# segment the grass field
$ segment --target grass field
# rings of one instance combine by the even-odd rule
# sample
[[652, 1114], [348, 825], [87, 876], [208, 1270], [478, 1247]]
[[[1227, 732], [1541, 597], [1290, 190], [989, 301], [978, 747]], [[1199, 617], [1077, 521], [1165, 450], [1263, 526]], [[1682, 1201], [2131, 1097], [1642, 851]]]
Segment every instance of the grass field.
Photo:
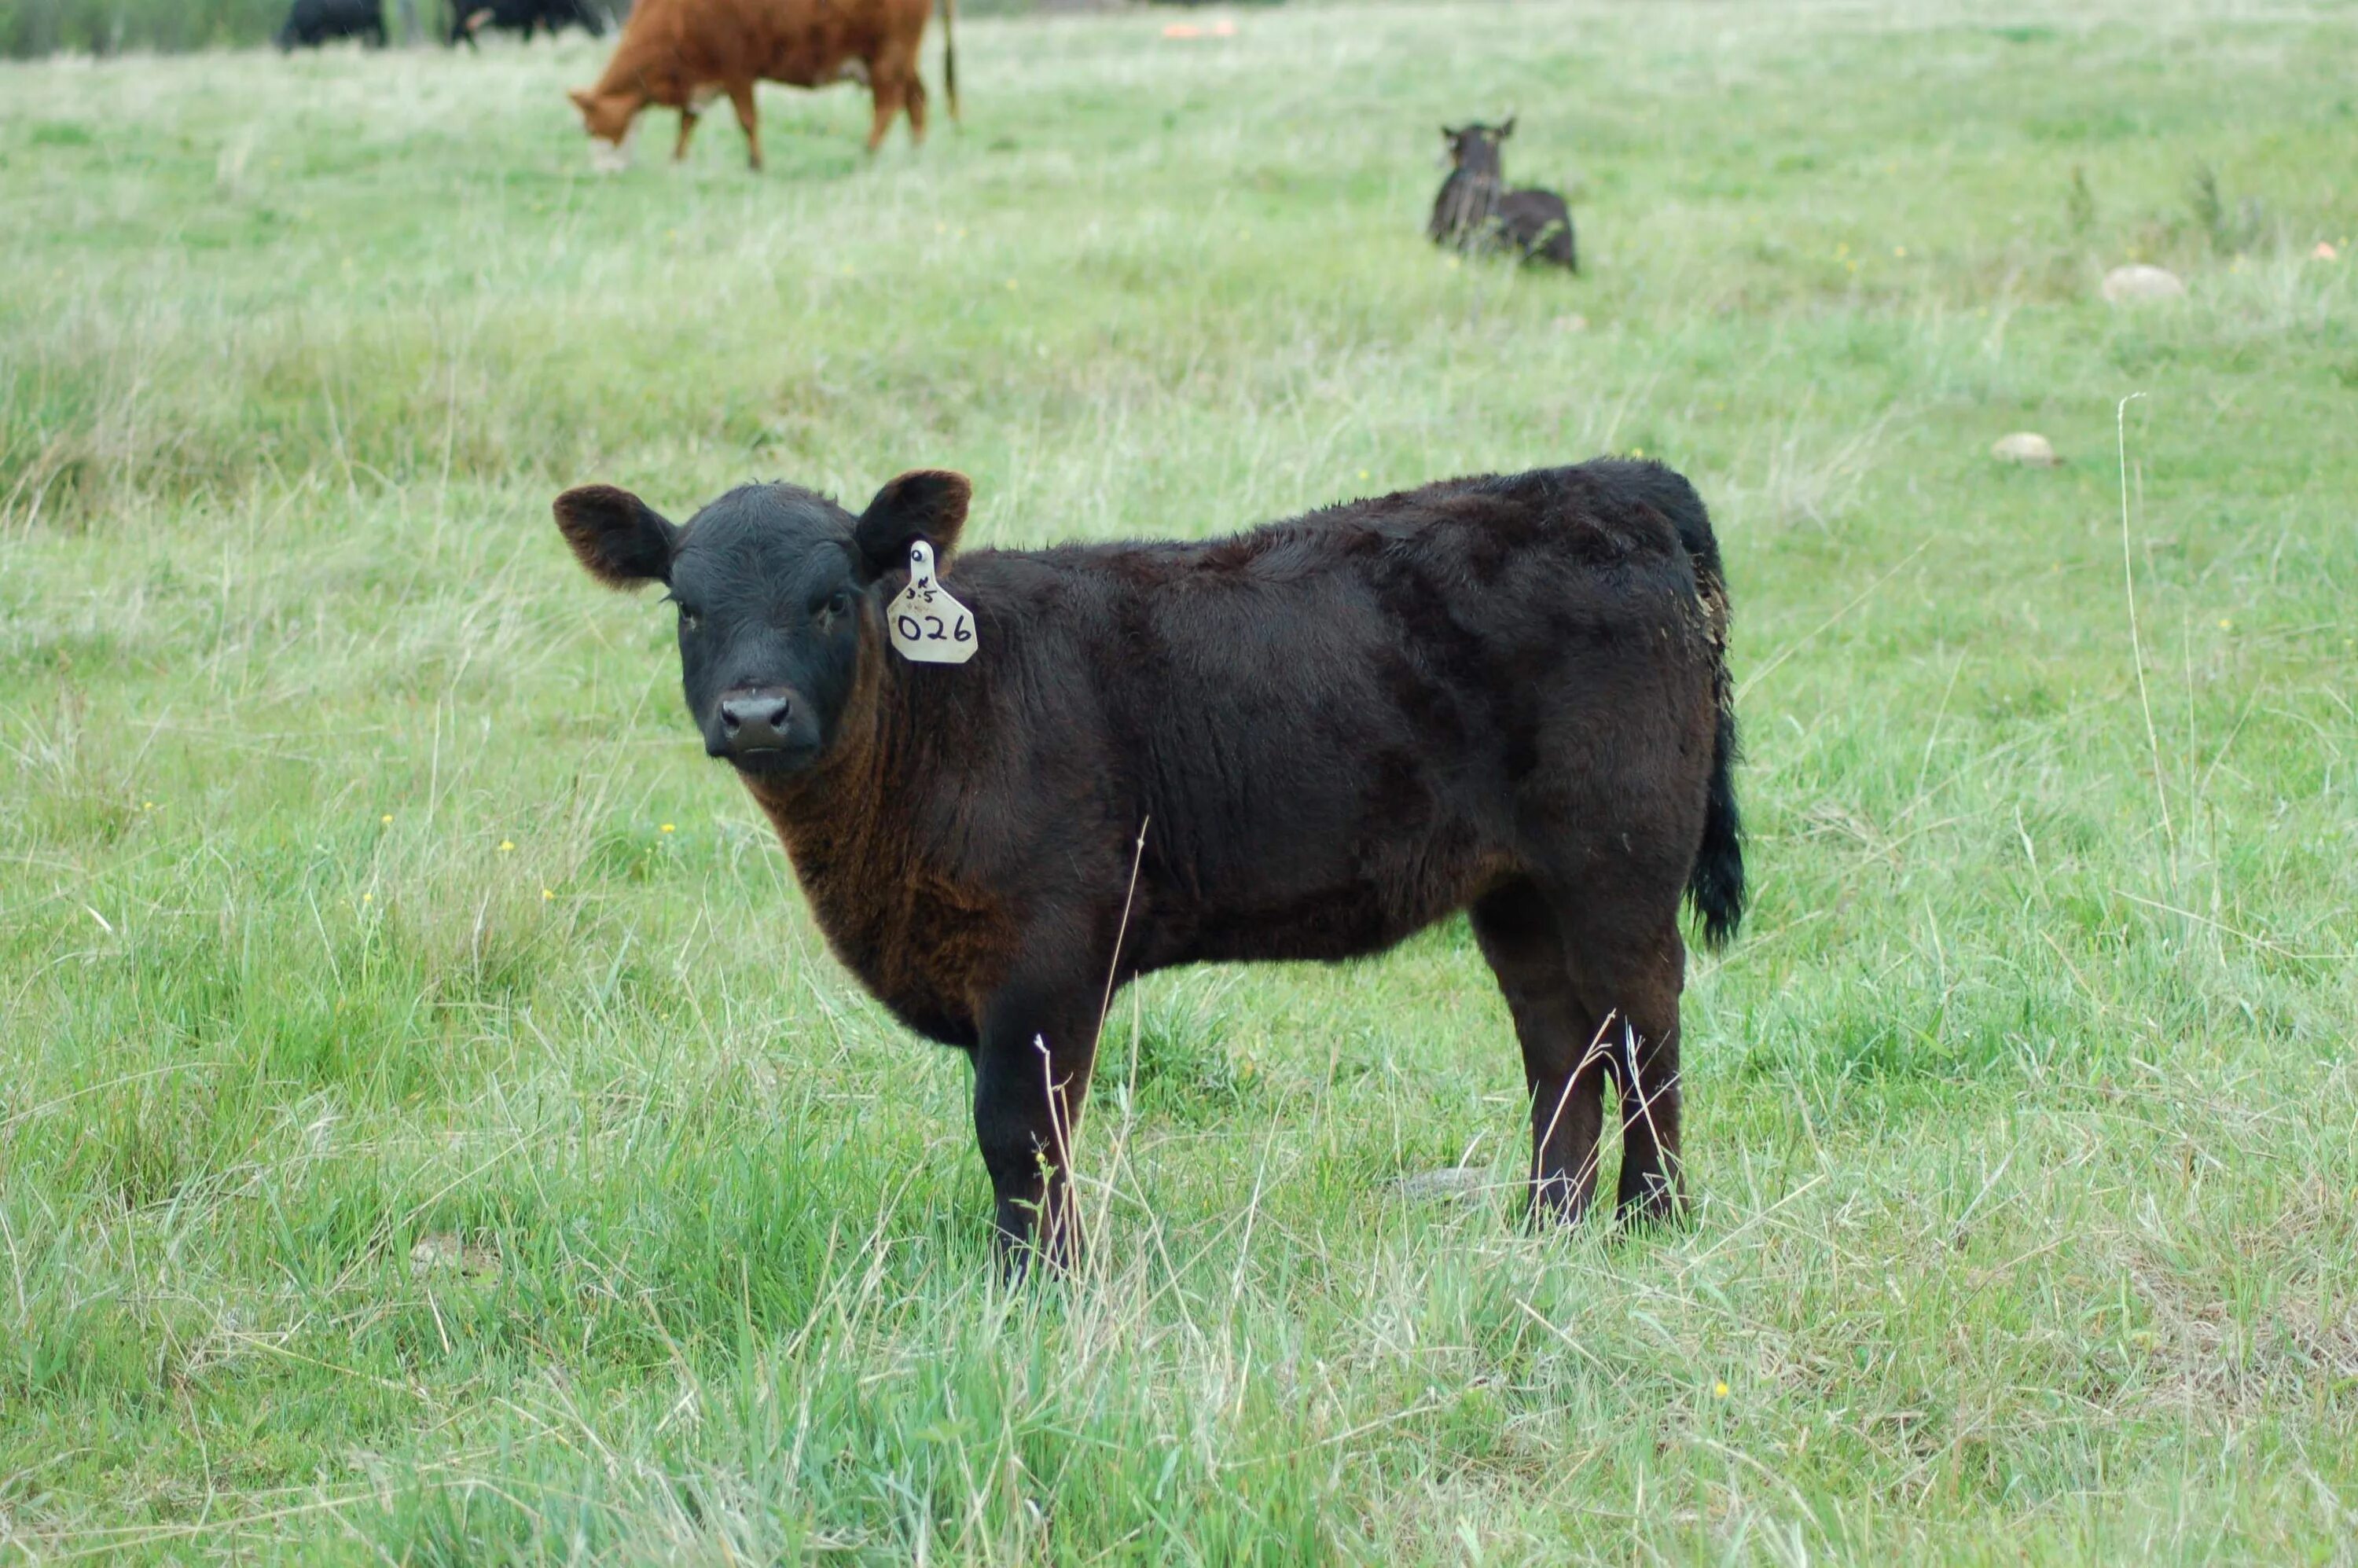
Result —
[[[864, 98], [764, 90], [770, 173], [753, 178], [723, 114], [675, 170], [659, 120], [629, 175], [594, 179], [560, 89], [592, 77], [599, 46], [74, 60], [0, 73], [0, 1561], [545, 1562], [2358, 1562], [2358, 9], [2342, 4], [1763, 2], [1314, 7], [1244, 13], [1235, 39], [1166, 43], [1159, 15], [963, 26], [964, 131], [863, 159]], [[1672, 1237], [1530, 1236], [1514, 1217], [1524, 1108], [1504, 1010], [1461, 922], [1370, 964], [1165, 975], [1119, 1000], [1081, 1155], [1098, 1244], [1085, 1277], [1010, 1293], [994, 1284], [963, 1059], [904, 1035], [825, 954], [775, 843], [679, 714], [667, 616], [589, 583], [548, 521], [557, 489], [609, 479], [678, 514], [744, 478], [786, 476], [860, 497], [904, 467], [956, 465], [978, 482], [970, 544], [1215, 533], [1347, 495], [1607, 450], [1660, 455], [1693, 475], [1717, 513], [1736, 599], [1756, 910], [1742, 943], [1691, 972], [1687, 1051], [1693, 1226]], [[1451, 263], [1422, 241], [1440, 122], [1513, 107], [1509, 174], [1577, 189], [1579, 279]], [[2116, 310], [2095, 284], [2130, 258], [2183, 273], [2183, 303]], [[1398, 1179], [1465, 1162], [1497, 1175], [1487, 1200], [1424, 1199]], [[2026, 427], [2055, 440], [2063, 468], [2000, 469], [1989, 443]]]

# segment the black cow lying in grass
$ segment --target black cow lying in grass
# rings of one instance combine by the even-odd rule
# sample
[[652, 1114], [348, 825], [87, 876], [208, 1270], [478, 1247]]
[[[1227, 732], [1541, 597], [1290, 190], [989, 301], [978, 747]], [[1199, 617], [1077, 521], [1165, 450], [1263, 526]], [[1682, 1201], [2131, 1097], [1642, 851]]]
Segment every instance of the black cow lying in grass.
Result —
[[316, 48], [335, 38], [357, 37], [382, 49], [388, 41], [380, 0], [295, 0], [285, 22], [274, 38], [281, 51], [290, 51], [297, 46]]
[[476, 34], [486, 27], [521, 33], [525, 42], [531, 41], [535, 27], [554, 37], [564, 26], [578, 25], [594, 38], [604, 36], [604, 22], [588, 0], [452, 0], [452, 20], [448, 43], [454, 47], [462, 40], [478, 49]]
[[1512, 116], [1497, 128], [1474, 122], [1461, 128], [1441, 127], [1453, 167], [1438, 193], [1427, 228], [1431, 240], [1471, 253], [1504, 248], [1525, 261], [1552, 264], [1577, 272], [1574, 226], [1565, 200], [1553, 191], [1534, 188], [1510, 189], [1504, 186], [1499, 144], [1514, 131]]
[[1001, 1254], [1019, 1269], [1036, 1249], [1062, 1262], [1077, 1244], [1069, 1152], [1112, 983], [1191, 962], [1357, 957], [1465, 908], [1515, 1020], [1531, 1100], [1532, 1202], [1540, 1213], [1576, 1218], [1594, 1196], [1606, 1085], [1617, 1087], [1623, 1144], [1617, 1199], [1626, 1218], [1666, 1217], [1680, 1208], [1682, 897], [1714, 945], [1734, 933], [1743, 903], [1725, 584], [1706, 511], [1686, 481], [1655, 463], [1603, 460], [1576, 467], [1444, 481], [1208, 542], [1112, 544], [955, 554], [971, 488], [955, 472], [903, 473], [858, 514], [788, 483], [741, 487], [676, 526], [623, 490], [590, 485], [557, 499], [556, 520], [586, 568], [611, 587], [664, 582], [676, 608], [687, 705], [710, 755], [730, 761], [778, 831], [835, 954], [911, 1029], [971, 1054], [977, 1136], [994, 1186]]

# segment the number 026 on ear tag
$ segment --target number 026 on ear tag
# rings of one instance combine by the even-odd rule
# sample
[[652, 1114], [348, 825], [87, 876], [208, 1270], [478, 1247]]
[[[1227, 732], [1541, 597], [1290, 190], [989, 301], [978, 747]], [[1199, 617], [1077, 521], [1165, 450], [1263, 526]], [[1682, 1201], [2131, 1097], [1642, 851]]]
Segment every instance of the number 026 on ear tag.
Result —
[[905, 657], [917, 663], [963, 664], [974, 656], [978, 644], [971, 612], [937, 582], [931, 546], [921, 540], [912, 543], [909, 553], [909, 583], [887, 608], [888, 630], [893, 648]]

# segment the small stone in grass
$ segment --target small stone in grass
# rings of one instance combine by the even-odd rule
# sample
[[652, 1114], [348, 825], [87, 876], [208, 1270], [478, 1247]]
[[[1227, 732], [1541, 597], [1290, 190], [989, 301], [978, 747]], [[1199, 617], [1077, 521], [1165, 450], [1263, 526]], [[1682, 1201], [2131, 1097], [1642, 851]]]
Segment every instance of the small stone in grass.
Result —
[[1584, 314], [1569, 313], [1553, 318], [1552, 325], [1556, 330], [1570, 332], [1585, 331], [1589, 324]]
[[2106, 301], [2114, 304], [2136, 303], [2183, 297], [2187, 292], [2184, 283], [2168, 269], [2146, 264], [2133, 264], [2114, 268], [2106, 274], [2102, 283], [2102, 295]]
[[1448, 1201], [1470, 1199], [1478, 1196], [1494, 1185], [1490, 1173], [1476, 1168], [1459, 1166], [1416, 1173], [1400, 1178], [1397, 1184], [1403, 1195], [1412, 1199]]
[[2312, 259], [2321, 261], [2332, 261], [2337, 259], [2338, 252], [2331, 242], [2320, 240], [2315, 246], [2310, 254]]
[[463, 1276], [496, 1279], [502, 1271], [498, 1255], [486, 1246], [463, 1243], [456, 1233], [434, 1233], [421, 1238], [412, 1249], [410, 1261], [412, 1275], [418, 1276], [452, 1269]]
[[2056, 467], [2061, 460], [2050, 441], [2042, 436], [2034, 432], [2019, 431], [2002, 436], [1992, 447], [1991, 455], [1998, 460], [2030, 467]]

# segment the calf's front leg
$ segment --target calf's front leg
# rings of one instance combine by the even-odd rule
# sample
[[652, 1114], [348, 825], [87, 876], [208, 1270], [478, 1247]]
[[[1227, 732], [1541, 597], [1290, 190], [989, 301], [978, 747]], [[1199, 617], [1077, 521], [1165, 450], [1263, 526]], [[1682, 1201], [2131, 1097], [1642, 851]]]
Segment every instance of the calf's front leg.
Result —
[[1098, 1030], [1100, 994], [1085, 985], [1048, 987], [1004, 987], [988, 1007], [975, 1054], [974, 1113], [979, 1147], [994, 1188], [998, 1255], [1010, 1278], [1024, 1274], [1035, 1258], [1061, 1270], [1077, 1261], [1082, 1237], [1070, 1179], [1072, 1141], [1090, 1076]]

